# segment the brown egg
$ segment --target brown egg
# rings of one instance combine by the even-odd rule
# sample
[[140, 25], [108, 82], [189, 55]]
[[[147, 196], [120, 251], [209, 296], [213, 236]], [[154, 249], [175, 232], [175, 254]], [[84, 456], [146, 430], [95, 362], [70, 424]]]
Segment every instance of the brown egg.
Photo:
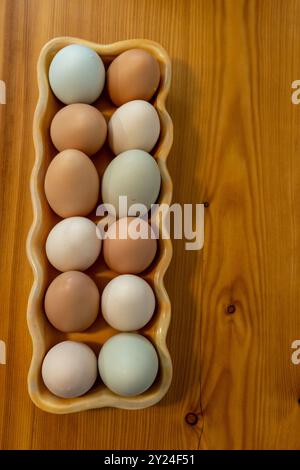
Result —
[[[155, 256], [157, 248], [157, 243], [155, 238], [151, 238], [150, 235], [153, 232], [148, 223], [144, 220], [133, 217], [124, 217], [110, 225], [103, 246], [105, 261], [109, 268], [118, 273], [123, 274], [136, 274], [145, 270], [151, 263]], [[137, 227], [137, 232], [147, 235], [148, 238], [136, 238], [132, 235], [134, 227]]]
[[74, 149], [70, 149], [60, 153], [53, 159], [48, 168], [45, 179], [45, 189], [46, 197], [53, 211], [62, 217], [83, 216], [89, 214], [97, 204], [99, 192], [99, 177], [95, 166], [90, 159], [83, 153]]
[[81, 151], [90, 156], [96, 153], [103, 145], [105, 141], [107, 133], [107, 124], [102, 114], [94, 107], [87, 104], [78, 103], [63, 107], [54, 117], [51, 124], [50, 132], [52, 141], [55, 147], [60, 151], [67, 149], [76, 149]]
[[111, 99], [115, 105], [120, 106], [126, 102], [139, 99], [147, 101], [151, 99], [159, 84], [160, 78], [160, 70], [158, 62], [153, 56], [143, 49], [131, 49], [119, 55], [110, 65], [108, 69], [107, 75], [108, 91]]
[[59, 330], [65, 332], [76, 332], [85, 330], [94, 322], [98, 314], [100, 297], [98, 289], [96, 285], [89, 276], [78, 271], [68, 271], [55, 278], [48, 288], [45, 297], [44, 303], [46, 316], [52, 325]]

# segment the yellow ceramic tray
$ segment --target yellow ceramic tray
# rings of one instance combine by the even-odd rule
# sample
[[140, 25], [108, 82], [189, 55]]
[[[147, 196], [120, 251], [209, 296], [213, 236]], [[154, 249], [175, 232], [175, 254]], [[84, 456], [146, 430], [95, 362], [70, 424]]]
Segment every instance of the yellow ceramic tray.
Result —
[[[159, 140], [152, 153], [156, 159], [160, 169], [162, 178], [162, 186], [158, 202], [170, 204], [172, 195], [172, 183], [165, 163], [172, 145], [173, 135], [173, 124], [164, 106], [170, 86], [171, 74], [171, 64], [166, 51], [157, 43], [141, 39], [123, 41], [108, 45], [101, 45], [74, 38], [63, 37], [53, 39], [43, 47], [38, 62], [38, 74], [39, 98], [34, 117], [33, 130], [35, 150], [35, 160], [30, 183], [34, 217], [27, 241], [27, 252], [34, 276], [34, 280], [29, 299], [27, 317], [33, 344], [33, 354], [28, 377], [28, 385], [29, 393], [34, 403], [43, 410], [54, 413], [68, 413], [103, 407], [114, 407], [130, 409], [138, 409], [150, 406], [161, 400], [169, 388], [172, 376], [172, 364], [166, 343], [166, 337], [170, 320], [171, 308], [168, 296], [164, 287], [163, 278], [172, 256], [172, 245], [170, 240], [160, 238], [158, 252], [152, 265], [140, 275], [147, 280], [154, 289], [157, 301], [156, 311], [150, 323], [140, 332], [150, 339], [155, 346], [160, 359], [160, 370], [156, 380], [149, 390], [136, 397], [120, 397], [106, 388], [99, 378], [93, 388], [85, 396], [69, 399], [58, 398], [49, 392], [43, 383], [41, 375], [41, 365], [46, 352], [56, 343], [66, 340], [78, 340], [86, 343], [98, 354], [102, 344], [117, 331], [106, 324], [100, 313], [96, 323], [83, 333], [62, 333], [53, 328], [45, 317], [43, 303], [45, 291], [50, 283], [59, 273], [48, 263], [45, 252], [45, 241], [50, 230], [60, 219], [49, 207], [44, 194], [44, 178], [48, 165], [57, 152], [52, 145], [49, 134], [50, 123], [54, 115], [63, 105], [55, 97], [51, 91], [48, 80], [48, 68], [55, 54], [62, 48], [70, 44], [80, 44], [85, 45], [96, 51], [101, 56], [106, 68], [115, 56], [129, 49], [136, 48], [143, 48], [155, 56], [159, 62], [161, 74], [160, 86], [152, 102], [159, 114], [161, 125], [161, 132]], [[101, 294], [105, 286], [116, 274], [108, 269], [101, 254], [95, 264], [85, 272], [96, 282]], [[106, 143], [93, 160], [101, 176], [113, 156]], [[115, 109], [104, 91], [99, 99], [94, 105], [109, 119]], [[90, 219], [98, 222], [95, 216]]]

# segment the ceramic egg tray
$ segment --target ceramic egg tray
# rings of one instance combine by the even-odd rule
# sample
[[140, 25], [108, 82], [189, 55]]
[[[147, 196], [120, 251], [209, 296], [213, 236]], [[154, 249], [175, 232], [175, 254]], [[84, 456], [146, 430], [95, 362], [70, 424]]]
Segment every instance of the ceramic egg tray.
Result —
[[[171, 74], [171, 64], [166, 51], [157, 43], [147, 40], [127, 40], [108, 45], [101, 45], [73, 38], [54, 38], [43, 47], [38, 62], [38, 75], [39, 97], [34, 117], [33, 129], [35, 150], [35, 160], [30, 183], [34, 217], [27, 241], [27, 252], [34, 276], [34, 280], [29, 299], [27, 317], [29, 329], [32, 338], [33, 352], [28, 378], [29, 393], [34, 403], [43, 410], [54, 413], [68, 413], [95, 408], [112, 407], [131, 409], [141, 409], [157, 403], [166, 393], [170, 385], [172, 374], [172, 364], [166, 343], [166, 337], [170, 320], [171, 308], [168, 296], [164, 286], [163, 277], [172, 257], [172, 245], [170, 240], [160, 239], [158, 243], [158, 251], [152, 265], [140, 275], [151, 284], [156, 296], [156, 309], [151, 322], [138, 332], [147, 337], [155, 346], [160, 360], [159, 372], [155, 382], [147, 391], [137, 397], [121, 397], [110, 391], [101, 381], [99, 376], [91, 391], [81, 397], [68, 399], [54, 396], [44, 385], [41, 374], [42, 361], [47, 351], [55, 344], [67, 340], [82, 341], [92, 348], [98, 357], [101, 346], [108, 338], [117, 333], [104, 320], [100, 311], [96, 321], [89, 329], [80, 333], [61, 333], [49, 324], [44, 312], [44, 295], [49, 284], [60, 273], [48, 263], [45, 251], [46, 238], [52, 227], [61, 220], [50, 208], [44, 195], [44, 182], [45, 174], [51, 160], [58, 152], [53, 146], [49, 133], [50, 123], [56, 112], [65, 105], [56, 99], [50, 88], [48, 80], [48, 68], [55, 54], [62, 48], [70, 44], [82, 44], [96, 51], [101, 57], [106, 68], [115, 57], [126, 50], [134, 48], [142, 48], [150, 52], [159, 61], [161, 76], [160, 87], [151, 101], [159, 114], [161, 125], [160, 139], [151, 153], [158, 163], [162, 178], [162, 184], [158, 202], [170, 204], [172, 193], [172, 184], [166, 165], [166, 160], [171, 148], [173, 137], [173, 124], [164, 106], [170, 86]], [[95, 281], [101, 294], [107, 283], [118, 274], [109, 270], [105, 264], [102, 253], [94, 265], [85, 272]], [[114, 156], [110, 150], [106, 141], [104, 146], [92, 159], [101, 177], [106, 167]], [[115, 109], [104, 88], [101, 96], [93, 105], [103, 113], [107, 121]], [[91, 220], [99, 222], [95, 215], [90, 215]]]

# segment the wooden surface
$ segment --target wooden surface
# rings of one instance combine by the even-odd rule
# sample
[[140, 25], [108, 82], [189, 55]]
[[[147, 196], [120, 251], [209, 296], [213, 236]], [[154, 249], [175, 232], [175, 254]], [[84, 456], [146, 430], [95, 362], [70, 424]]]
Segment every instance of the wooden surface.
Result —
[[[291, 363], [291, 342], [300, 338], [300, 157], [300, 108], [291, 104], [291, 81], [300, 78], [300, 0], [193, 0], [108, 0], [104, 1], [76, 0], [0, 0], [0, 78], [7, 84], [7, 106], [0, 105], [0, 175], [0, 248], [0, 339], [7, 342], [7, 366], [0, 365], [0, 447], [4, 449], [89, 449], [198, 449], [265, 449], [300, 448], [300, 367]], [[184, 203], [208, 201], [204, 252], [186, 252], [182, 241], [174, 242], [174, 257], [166, 278], [166, 285], [173, 304], [172, 320], [168, 341], [174, 365], [174, 379], [169, 393], [158, 406], [142, 411], [101, 410], [66, 416], [48, 415], [34, 407], [27, 393], [26, 377], [31, 356], [31, 343], [26, 324], [26, 305], [32, 277], [25, 253], [25, 241], [32, 217], [28, 180], [33, 162], [32, 117], [37, 98], [36, 63], [41, 46], [51, 37], [70, 34], [104, 44], [121, 39], [143, 37], [158, 41], [168, 50], [173, 62], [173, 83], [168, 105], [175, 126], [175, 141], [169, 160], [169, 169], [174, 182], [174, 201]], [[197, 425], [189, 425], [184, 419], [189, 412], [198, 415]], [[236, 309], [232, 315], [226, 311], [231, 303]]]

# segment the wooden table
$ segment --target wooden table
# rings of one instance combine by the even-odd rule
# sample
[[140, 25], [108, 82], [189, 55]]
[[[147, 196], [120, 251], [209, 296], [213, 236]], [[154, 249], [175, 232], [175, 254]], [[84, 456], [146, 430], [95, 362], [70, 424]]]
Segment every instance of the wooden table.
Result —
[[[300, 0], [294, 0], [55, 0], [0, 0], [0, 77], [7, 85], [7, 105], [0, 105], [1, 132], [0, 145], [0, 248], [0, 338], [7, 343], [7, 365], [0, 365], [0, 446], [4, 449], [260, 449], [300, 449], [300, 367], [291, 363], [291, 343], [300, 336], [300, 107], [291, 103], [291, 83], [300, 77]], [[65, 416], [46, 414], [32, 404], [27, 393], [26, 378], [31, 356], [31, 343], [26, 324], [26, 305], [33, 277], [25, 255], [25, 243], [32, 216], [29, 188], [29, 179], [34, 157], [32, 138], [32, 118], [37, 98], [36, 63], [41, 46], [51, 38], [62, 35], [85, 38], [100, 43], [108, 43], [127, 38], [148, 38], [158, 41], [168, 50], [173, 62], [173, 83], [168, 105], [175, 127], [175, 141], [169, 160], [169, 169], [174, 182], [174, 201], [182, 203], [209, 202], [205, 215], [205, 246], [203, 251], [184, 251], [184, 241], [174, 241], [174, 258], [166, 277], [166, 285], [173, 304], [172, 320], [168, 342], [174, 365], [174, 378], [170, 391], [162, 402], [155, 407], [141, 411], [100, 410]]]

